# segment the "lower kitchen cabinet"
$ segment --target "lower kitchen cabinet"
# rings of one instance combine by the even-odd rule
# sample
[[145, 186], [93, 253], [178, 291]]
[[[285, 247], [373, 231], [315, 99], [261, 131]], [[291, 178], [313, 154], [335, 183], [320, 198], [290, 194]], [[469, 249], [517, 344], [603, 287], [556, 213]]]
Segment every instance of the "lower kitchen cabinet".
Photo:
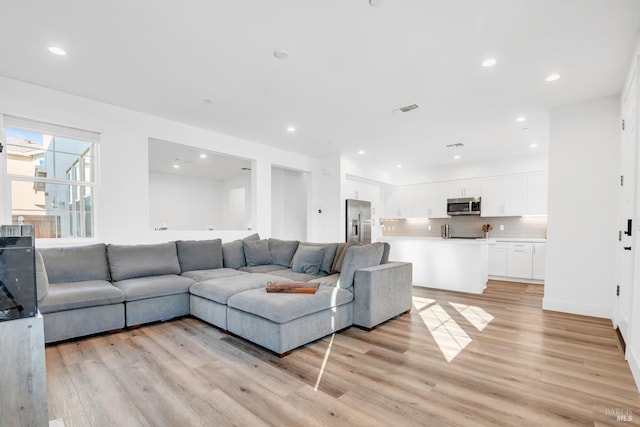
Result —
[[489, 244], [488, 253], [489, 264], [488, 265], [488, 275], [493, 276], [507, 276], [507, 243], [501, 242], [494, 242]]
[[508, 243], [507, 256], [507, 277], [521, 278], [525, 278], [529, 279], [532, 278], [532, 260], [533, 248], [531, 243]]
[[545, 276], [546, 243], [540, 242], [511, 242], [498, 241], [489, 243], [488, 254], [488, 275], [508, 279], [544, 280]]
[[545, 276], [546, 264], [546, 243], [532, 243], [533, 247], [532, 276], [533, 279], [544, 280]]

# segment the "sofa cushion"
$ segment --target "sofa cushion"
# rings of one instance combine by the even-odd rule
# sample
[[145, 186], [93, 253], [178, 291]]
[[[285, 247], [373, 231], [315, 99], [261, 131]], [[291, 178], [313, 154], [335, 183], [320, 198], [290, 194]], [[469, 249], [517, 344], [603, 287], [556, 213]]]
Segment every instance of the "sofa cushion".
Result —
[[[345, 304], [353, 301], [353, 294], [347, 290], [336, 287], [322, 286], [321, 284], [315, 294], [275, 293], [267, 293], [265, 289], [256, 289], [238, 293], [230, 297], [227, 302], [228, 306], [269, 320], [276, 323], [282, 324], [301, 317]], [[327, 322], [331, 313], [328, 314]]]
[[324, 254], [324, 248], [320, 247], [314, 247], [303, 245], [298, 248], [292, 260], [292, 270], [297, 273], [302, 273], [316, 275], [319, 273]]
[[311, 283], [316, 283], [327, 286], [338, 286], [340, 275], [339, 273], [337, 273], [327, 276], [319, 277], [312, 279], [307, 282]]
[[338, 245], [337, 243], [318, 243], [300, 242], [298, 248], [302, 246], [319, 247], [323, 248], [324, 250], [323, 260], [320, 269], [323, 272], [327, 274], [331, 274], [331, 269], [335, 256]]
[[287, 270], [288, 268], [281, 265], [271, 264], [267, 265], [264, 265], [248, 267], [241, 267], [239, 270], [243, 272], [252, 273], [268, 273], [281, 270]]
[[223, 267], [222, 250], [222, 246], [221, 239], [195, 241], [194, 240], [186, 241], [181, 240], [176, 242], [177, 253], [180, 266], [182, 272], [189, 271], [214, 269]]
[[295, 240], [281, 240], [273, 238], [268, 239], [270, 253], [272, 258], [272, 263], [287, 267], [291, 266], [292, 259], [299, 245], [299, 241]]
[[190, 287], [195, 283], [191, 278], [170, 274], [166, 275], [140, 277], [114, 282], [113, 285], [123, 291], [125, 296], [125, 301], [133, 301], [155, 297], [179, 294], [188, 292]]
[[353, 284], [355, 273], [358, 269], [379, 265], [383, 254], [384, 248], [383, 244], [380, 241], [373, 244], [361, 246], [354, 246], [346, 250], [344, 261], [340, 275], [339, 284], [341, 288], [350, 288]]
[[107, 259], [105, 245], [100, 243], [91, 245], [68, 247], [38, 249], [42, 256], [45, 266], [48, 278], [49, 284], [99, 280], [107, 281], [111, 280], [109, 265]]
[[387, 264], [389, 261], [390, 248], [390, 244], [387, 242], [382, 242], [383, 246], [383, 254], [381, 259], [380, 264]]
[[360, 242], [352, 240], [343, 245], [341, 250], [338, 248], [332, 267], [332, 273], [336, 273], [341, 271], [345, 256], [347, 251], [350, 247], [357, 246], [361, 246]]
[[46, 270], [42, 256], [39, 250], [35, 250], [35, 265], [36, 287], [37, 301], [40, 302], [47, 295], [49, 286], [49, 282]]
[[220, 269], [204, 270], [198, 270], [185, 272], [181, 273], [181, 276], [187, 277], [197, 282], [218, 278], [224, 277], [228, 277], [247, 274], [247, 273], [233, 269], [229, 268], [218, 268]]
[[326, 273], [321, 272], [317, 275], [313, 275], [309, 274], [295, 272], [291, 269], [284, 270], [280, 270], [271, 272], [270, 274], [277, 276], [286, 278], [291, 280], [295, 282], [307, 282], [311, 280], [326, 276]]
[[266, 274], [255, 273], [257, 274], [249, 274], [239, 277], [235, 277], [231, 280], [223, 279], [215, 279], [197, 283], [191, 286], [190, 293], [197, 296], [222, 304], [227, 304], [228, 299], [235, 294], [248, 290], [262, 288], [266, 287], [268, 283], [276, 281], [281, 282], [289, 282], [289, 280]]
[[238, 269], [242, 267], [246, 266], [246, 262], [242, 239], [230, 242], [224, 243], [222, 244], [223, 260], [223, 264], [225, 268]]
[[39, 310], [43, 314], [76, 309], [121, 303], [124, 301], [124, 293], [119, 289], [107, 281], [97, 280], [90, 281], [73, 282], [50, 284], [48, 292], [46, 296], [38, 306]]
[[222, 244], [223, 262], [224, 267], [228, 268], [237, 269], [246, 266], [246, 261], [243, 244], [243, 241], [254, 241], [259, 240], [259, 234], [255, 233], [248, 236], [241, 240], [236, 240]]
[[263, 265], [268, 265], [272, 264], [272, 259], [269, 247], [268, 241], [266, 240], [249, 241], [243, 240], [243, 247], [245, 255], [246, 263], [248, 267]]
[[108, 258], [112, 279], [118, 281], [139, 277], [156, 276], [180, 273], [180, 266], [177, 255], [176, 244], [172, 242], [168, 243], [145, 245], [108, 245], [107, 250]]

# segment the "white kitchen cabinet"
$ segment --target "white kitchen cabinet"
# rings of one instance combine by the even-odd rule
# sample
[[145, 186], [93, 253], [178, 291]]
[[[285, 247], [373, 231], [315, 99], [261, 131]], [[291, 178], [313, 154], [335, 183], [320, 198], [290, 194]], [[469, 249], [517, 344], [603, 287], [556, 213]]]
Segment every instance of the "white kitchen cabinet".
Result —
[[526, 191], [527, 177], [523, 175], [517, 175], [486, 179], [482, 183], [481, 194], [482, 198], [481, 207], [481, 215], [485, 217], [520, 216], [525, 213], [526, 199]]
[[498, 217], [504, 215], [503, 194], [503, 186], [501, 178], [493, 178], [491, 179], [487, 179], [482, 182], [481, 197], [481, 216], [486, 217]]
[[385, 192], [385, 201], [384, 218], [404, 218], [413, 217], [413, 186], [409, 185], [390, 187]]
[[543, 280], [545, 279], [546, 261], [546, 243], [533, 243], [532, 266], [532, 279]]
[[501, 242], [494, 242], [488, 244], [488, 261], [489, 259], [488, 268], [488, 274], [491, 276], [507, 276], [507, 243]]
[[509, 242], [507, 249], [507, 277], [528, 279], [532, 279], [533, 243], [517, 242]]
[[537, 174], [532, 174], [527, 176], [527, 199], [526, 203], [525, 214], [530, 215], [547, 215], [548, 183], [548, 173], [539, 173]]
[[472, 197], [479, 197], [481, 190], [481, 186], [479, 181], [475, 180], [463, 180], [459, 181], [453, 181], [448, 184], [448, 189], [447, 193], [449, 198]]
[[419, 218], [428, 218], [430, 210], [429, 199], [429, 186], [430, 185], [426, 184], [413, 185], [413, 213], [414, 217]]
[[447, 214], [448, 183], [446, 183], [428, 184], [428, 201], [427, 216], [430, 218], [450, 218]]

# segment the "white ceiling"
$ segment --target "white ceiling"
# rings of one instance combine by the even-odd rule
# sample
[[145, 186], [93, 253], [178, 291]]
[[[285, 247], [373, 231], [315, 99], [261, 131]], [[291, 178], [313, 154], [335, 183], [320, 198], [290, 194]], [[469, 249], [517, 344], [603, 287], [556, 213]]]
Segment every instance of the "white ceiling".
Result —
[[[548, 112], [550, 108], [620, 92], [640, 27], [640, 0], [384, 0], [375, 8], [366, 0], [192, 0], [185, 2], [162, 0], [114, 0], [99, 2], [76, 0], [31, 0], [2, 2], [0, 48], [0, 75], [75, 94], [312, 156], [338, 153], [361, 158], [387, 169], [401, 163], [406, 171], [457, 163], [446, 144], [464, 142], [461, 162], [546, 154], [548, 142]], [[51, 44], [63, 47], [69, 55], [59, 58], [46, 51]], [[421, 108], [406, 114], [391, 111], [415, 102]], [[286, 61], [273, 58], [274, 49], [286, 49], [291, 56]], [[486, 57], [495, 57], [499, 63], [490, 69], [479, 65]], [[543, 80], [551, 72], [563, 77], [550, 84]], [[289, 124], [297, 128], [295, 135], [285, 132]], [[514, 121], [520, 114], [528, 119], [521, 124]]]

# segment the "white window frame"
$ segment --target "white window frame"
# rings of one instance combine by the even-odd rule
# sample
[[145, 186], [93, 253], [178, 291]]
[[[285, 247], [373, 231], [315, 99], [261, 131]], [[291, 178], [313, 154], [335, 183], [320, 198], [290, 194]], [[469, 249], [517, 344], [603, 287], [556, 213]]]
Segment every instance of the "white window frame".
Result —
[[[3, 179], [0, 185], [0, 224], [12, 224], [12, 210], [11, 181], [38, 182], [65, 185], [81, 185], [91, 189], [93, 215], [92, 222], [92, 237], [37, 238], [38, 246], [58, 246], [67, 244], [90, 243], [98, 240], [100, 230], [101, 218], [99, 182], [100, 133], [83, 129], [50, 123], [34, 119], [0, 113], [0, 142], [3, 146], [3, 151], [0, 155], [0, 175]], [[18, 176], [20, 175], [9, 175], [7, 165], [7, 141], [5, 131], [5, 127], [29, 130], [80, 140], [91, 143], [93, 148], [93, 181], [71, 181], [62, 179]]]

